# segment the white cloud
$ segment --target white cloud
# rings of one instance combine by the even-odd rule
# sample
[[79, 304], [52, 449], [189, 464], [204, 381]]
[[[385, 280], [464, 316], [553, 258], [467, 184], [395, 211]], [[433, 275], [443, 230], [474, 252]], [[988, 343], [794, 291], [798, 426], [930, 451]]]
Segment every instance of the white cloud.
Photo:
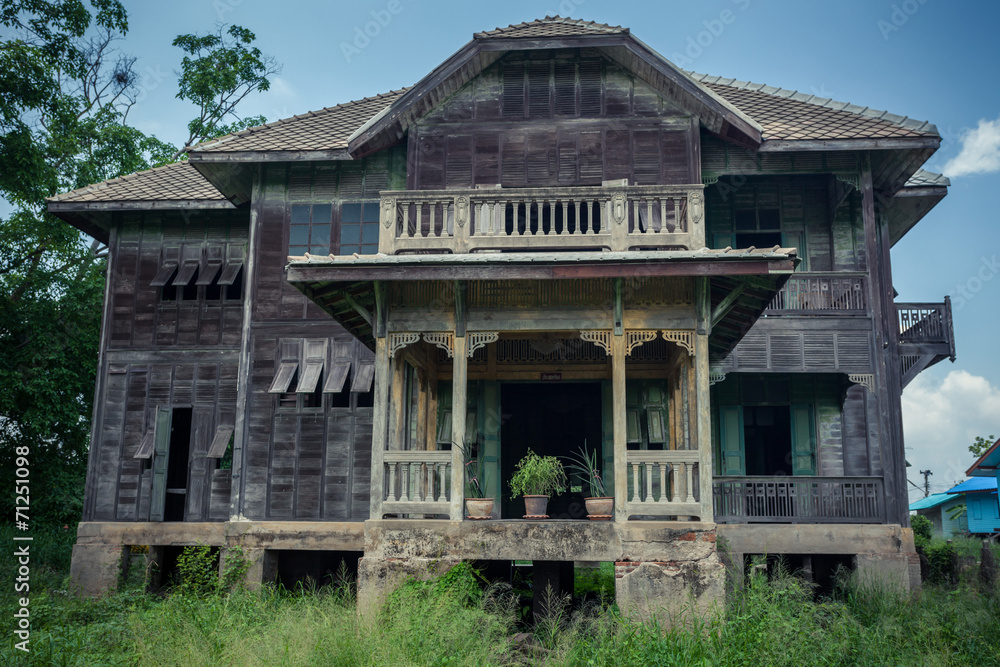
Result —
[[[922, 485], [923, 478], [918, 471], [930, 469], [934, 473], [930, 479], [932, 492], [944, 491], [956, 482], [965, 479], [965, 472], [975, 461], [968, 448], [976, 436], [1000, 435], [1000, 387], [993, 386], [986, 378], [973, 375], [963, 370], [953, 370], [942, 380], [935, 379], [928, 374], [919, 375], [905, 390], [902, 397], [902, 407], [906, 458], [913, 466], [907, 470], [909, 479]], [[911, 500], [920, 497], [911, 485]]]
[[973, 174], [1000, 172], [1000, 118], [993, 120], [981, 119], [976, 128], [963, 131], [960, 137], [961, 149], [958, 155], [947, 162], [943, 169], [944, 174], [949, 177], [955, 177]]

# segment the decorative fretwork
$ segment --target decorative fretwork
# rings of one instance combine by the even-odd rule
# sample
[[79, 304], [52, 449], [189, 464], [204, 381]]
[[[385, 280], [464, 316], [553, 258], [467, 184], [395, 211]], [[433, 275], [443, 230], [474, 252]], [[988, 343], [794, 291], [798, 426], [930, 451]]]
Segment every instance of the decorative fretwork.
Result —
[[710, 371], [709, 376], [709, 384], [714, 385], [719, 383], [725, 380], [727, 374], [722, 372]]
[[433, 344], [445, 351], [448, 357], [452, 358], [454, 354], [454, 334], [450, 332], [437, 332], [433, 333], [427, 333], [423, 334], [423, 339], [428, 343]]
[[706, 187], [714, 185], [719, 182], [719, 176], [717, 173], [709, 172], [702, 172], [702, 182]]
[[580, 332], [580, 338], [585, 341], [591, 342], [605, 350], [608, 356], [612, 355], [611, 337], [613, 333], [609, 330], [585, 330]]
[[690, 356], [694, 356], [694, 332], [681, 330], [664, 330], [662, 333], [664, 339], [674, 343], [684, 348]]
[[856, 190], [860, 191], [860, 174], [857, 172], [837, 172], [833, 174], [838, 181], [846, 185], [850, 186]]
[[397, 351], [413, 343], [417, 342], [420, 338], [420, 334], [416, 333], [390, 333], [388, 337], [389, 339], [389, 354], [390, 358], [394, 358]]
[[873, 374], [849, 374], [848, 378], [850, 382], [858, 384], [867, 388], [870, 392], [875, 393], [875, 382]]
[[392, 286], [389, 300], [391, 309], [425, 309], [429, 311], [444, 311], [452, 309], [455, 301], [454, 292], [454, 283], [450, 281], [406, 281]]
[[573, 279], [553, 281], [497, 280], [473, 281], [469, 283], [467, 296], [469, 307], [494, 309], [507, 308], [539, 308], [600, 306], [609, 302], [611, 298], [610, 281], [587, 279]]
[[626, 278], [623, 282], [623, 294], [625, 302], [630, 306], [668, 306], [693, 304], [693, 281], [686, 278], [665, 278], [643, 277], [641, 278]]
[[499, 338], [499, 332], [476, 332], [469, 334], [468, 356], [471, 358], [478, 349], [485, 347], [485, 345], [496, 342]]
[[631, 356], [633, 349], [657, 338], [657, 330], [635, 330], [626, 332], [626, 356]]

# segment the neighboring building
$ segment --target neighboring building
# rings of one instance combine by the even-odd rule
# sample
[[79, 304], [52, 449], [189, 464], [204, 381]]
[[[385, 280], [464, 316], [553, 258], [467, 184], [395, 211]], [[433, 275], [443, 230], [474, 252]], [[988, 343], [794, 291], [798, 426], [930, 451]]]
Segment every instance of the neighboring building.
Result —
[[969, 533], [987, 535], [1000, 532], [1000, 504], [998, 504], [997, 479], [993, 477], [972, 477], [950, 489], [947, 494], [964, 494], [967, 509], [966, 513]]
[[968, 532], [968, 523], [965, 515], [953, 518], [950, 513], [954, 508], [965, 505], [965, 498], [963, 494], [954, 495], [949, 492], [934, 494], [916, 501], [910, 504], [909, 510], [929, 519], [933, 526], [933, 534], [938, 537], [943, 537], [947, 538]]
[[[954, 354], [950, 303], [895, 304], [889, 249], [946, 194], [948, 179], [919, 169], [941, 143], [931, 124], [777, 88], [681, 71], [620, 27], [555, 17], [481, 33], [413, 87], [275, 122], [198, 146], [187, 161], [53, 197], [48, 210], [109, 244], [109, 273], [85, 507], [73, 561], [74, 582], [93, 593], [113, 583], [121, 545], [151, 544], [156, 555], [193, 543], [248, 549], [256, 580], [317, 571], [344, 555], [358, 559], [361, 598], [368, 601], [398, 576], [439, 562], [532, 560], [538, 577], [559, 583], [571, 561], [617, 561], [619, 602], [630, 608], [685, 599], [694, 590], [706, 604], [722, 595], [723, 560], [781, 553], [818, 573], [841, 561], [908, 587], [917, 570], [908, 517], [900, 406], [901, 389], [922, 369]], [[599, 449], [604, 479], [615, 499], [613, 522], [586, 522], [578, 493], [555, 498], [549, 513], [567, 521], [522, 521], [523, 506], [508, 497], [506, 482], [526, 449], [564, 456], [585, 443]], [[487, 464], [496, 521], [463, 521], [462, 457], [454, 442], [476, 448]]]

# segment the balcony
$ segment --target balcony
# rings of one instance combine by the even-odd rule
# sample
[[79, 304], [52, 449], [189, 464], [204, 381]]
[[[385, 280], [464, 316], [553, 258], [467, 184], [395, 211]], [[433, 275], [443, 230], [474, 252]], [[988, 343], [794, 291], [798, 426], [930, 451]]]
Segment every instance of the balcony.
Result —
[[950, 297], [945, 297], [944, 303], [901, 303], [895, 304], [899, 329], [899, 349], [901, 368], [902, 387], [906, 387], [920, 372], [947, 358], [954, 362], [956, 356]]
[[803, 477], [778, 478], [768, 477], [716, 477], [713, 481], [713, 492], [715, 520], [721, 523], [883, 523], [885, 515], [883, 481], [878, 477]]
[[868, 306], [867, 278], [865, 273], [814, 273], [796, 272], [787, 281], [765, 310], [765, 316], [788, 315], [809, 315], [828, 314], [839, 315], [866, 314]]
[[586, 251], [648, 249], [696, 250], [705, 246], [703, 185], [614, 186], [516, 189], [500, 188], [436, 191], [382, 191], [380, 252], [384, 254], [502, 252], [544, 250]]

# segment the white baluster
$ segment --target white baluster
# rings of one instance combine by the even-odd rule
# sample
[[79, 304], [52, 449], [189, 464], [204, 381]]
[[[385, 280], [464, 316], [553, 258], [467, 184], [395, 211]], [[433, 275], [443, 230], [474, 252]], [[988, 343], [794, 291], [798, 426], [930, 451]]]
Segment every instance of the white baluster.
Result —
[[646, 461], [645, 466], [645, 496], [643, 500], [645, 502], [653, 502], [652, 477], [652, 463]]
[[659, 462], [660, 494], [659, 502], [664, 503], [668, 502], [669, 500], [667, 492], [667, 463], [663, 461]]
[[388, 501], [393, 502], [397, 501], [396, 490], [396, 463], [388, 463], [389, 473], [389, 488]]
[[631, 463], [633, 478], [633, 496], [632, 501], [635, 502], [641, 501], [641, 488], [639, 484], [639, 463]]

